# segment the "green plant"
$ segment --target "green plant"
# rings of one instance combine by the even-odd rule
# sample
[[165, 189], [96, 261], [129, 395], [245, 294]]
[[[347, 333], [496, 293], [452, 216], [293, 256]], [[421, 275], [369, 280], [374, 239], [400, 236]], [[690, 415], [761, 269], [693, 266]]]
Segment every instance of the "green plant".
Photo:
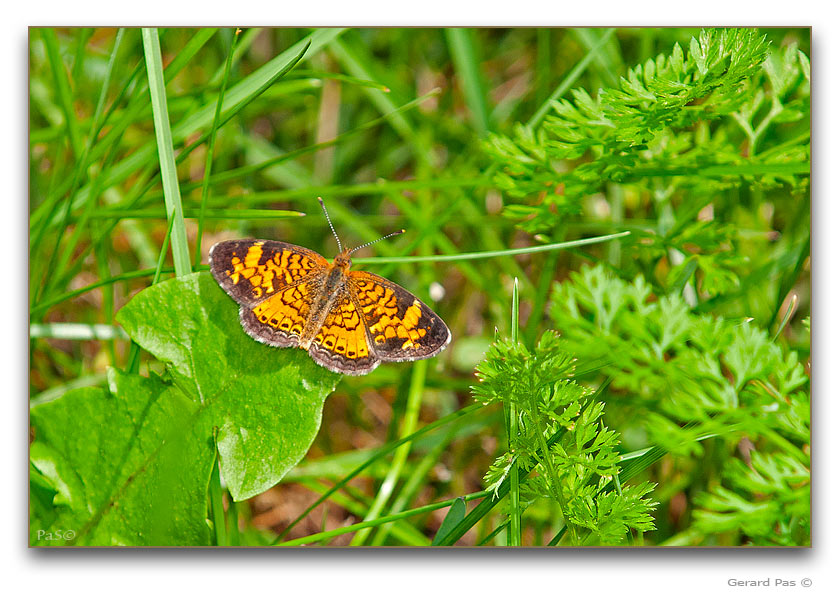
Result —
[[[599, 362], [611, 376], [612, 401], [620, 407], [621, 427], [645, 427], [645, 440], [688, 462], [686, 467], [708, 476], [707, 486], [715, 495], [698, 496], [697, 504], [714, 511], [697, 512], [701, 520], [696, 534], [716, 534], [721, 527], [756, 539], [755, 544], [769, 544], [775, 529], [785, 534], [777, 543], [807, 543], [809, 487], [810, 398], [807, 375], [795, 352], [786, 352], [750, 321], [728, 321], [694, 313], [677, 294], [658, 297], [639, 275], [632, 284], [616, 278], [600, 265], [573, 274], [570, 281], [555, 286], [551, 299], [551, 317], [556, 327], [564, 329], [561, 345], [574, 351], [584, 367]], [[731, 456], [740, 449], [747, 463], [755, 460], [748, 470], [744, 460], [715, 457], [714, 450], [721, 447]], [[738, 500], [751, 505], [749, 522], [739, 522]], [[741, 495], [735, 495], [719, 484], [715, 466]], [[772, 494], [776, 497], [773, 506], [758, 503]], [[796, 487], [783, 496], [779, 491], [784, 485]], [[786, 527], [797, 532], [797, 538], [791, 537]], [[721, 521], [727, 511], [728, 522]]]
[[[477, 368], [478, 384], [471, 390], [481, 404], [501, 403], [520, 411], [511, 428], [510, 449], [497, 458], [483, 479], [497, 497], [499, 487], [512, 471], [518, 472], [517, 461], [530, 462], [532, 474], [520, 486], [521, 506], [527, 507], [543, 499], [556, 505], [571, 545], [624, 544], [631, 528], [641, 533], [654, 528], [650, 512], [656, 505], [645, 497], [655, 488], [653, 484], [622, 485], [618, 480], [619, 469], [618, 436], [602, 425], [603, 403], [587, 399], [591, 392], [573, 380], [574, 359], [561, 348], [559, 337], [551, 331], [544, 333], [533, 353], [520, 344], [499, 340], [493, 345]], [[560, 431], [559, 439], [549, 442]]]
[[76, 532], [72, 543], [88, 545], [210, 544], [211, 533], [206, 521], [206, 495], [218, 448], [218, 461], [226, 486], [235, 502], [266, 491], [303, 457], [319, 429], [324, 399], [333, 391], [339, 377], [316, 366], [303, 352], [291, 351], [280, 364], [274, 351], [250, 339], [234, 323], [238, 309], [205, 271], [160, 283], [142, 292], [119, 312], [118, 320], [137, 343], [167, 365], [164, 375], [145, 377], [110, 369], [107, 388], [86, 388], [66, 393], [61, 399], [32, 408], [32, 420], [38, 434], [30, 455], [42, 509], [50, 509], [51, 523], [33, 523], [33, 529], [49, 531], [54, 527]]
[[[686, 52], [677, 42], [670, 53], [657, 55], [628, 70], [617, 88], [602, 88], [594, 97], [581, 88], [572, 92], [574, 100], [557, 100], [542, 126], [518, 125], [513, 136], [491, 135], [484, 148], [499, 167], [493, 180], [513, 201], [503, 212], [523, 229], [536, 234], [563, 227], [565, 218], [594, 207], [593, 197], [607, 194], [614, 222], [622, 227], [622, 210], [636, 204], [655, 215], [653, 225], [626, 224], [638, 235], [631, 252], [634, 264], [650, 276], [657, 261], [667, 257], [672, 264], [666, 278], [659, 279], [667, 289], [679, 288], [694, 277], [700, 294], [711, 298], [733, 290], [750, 266], [749, 253], [732, 245], [738, 234], [736, 224], [724, 220], [739, 189], [748, 185], [753, 196], [771, 188], [785, 187], [796, 195], [805, 191], [809, 182], [809, 127], [810, 67], [807, 57], [794, 45], [773, 49], [767, 39], [752, 29], [713, 29], [691, 38]], [[774, 130], [783, 134], [783, 141], [766, 142]]]

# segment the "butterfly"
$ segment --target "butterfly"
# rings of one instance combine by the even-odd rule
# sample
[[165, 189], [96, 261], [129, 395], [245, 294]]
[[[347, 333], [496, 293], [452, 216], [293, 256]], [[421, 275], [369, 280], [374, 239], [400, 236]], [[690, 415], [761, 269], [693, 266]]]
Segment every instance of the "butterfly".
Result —
[[[352, 253], [375, 242], [371, 242], [353, 249], [343, 249], [321, 198], [322, 208], [339, 246], [339, 253], [331, 263], [315, 251], [296, 245], [279, 241], [246, 239], [221, 241], [210, 249], [210, 271], [224, 291], [240, 305], [240, 321], [245, 332], [258, 341], [276, 347], [297, 347], [307, 351], [315, 362], [334, 372], [350, 375], [363, 375], [372, 371], [382, 362], [412, 361], [432, 357], [441, 352], [451, 340], [450, 330], [440, 317], [410, 292], [393, 282], [369, 272], [350, 270]], [[398, 231], [379, 239], [384, 239], [404, 232]]]

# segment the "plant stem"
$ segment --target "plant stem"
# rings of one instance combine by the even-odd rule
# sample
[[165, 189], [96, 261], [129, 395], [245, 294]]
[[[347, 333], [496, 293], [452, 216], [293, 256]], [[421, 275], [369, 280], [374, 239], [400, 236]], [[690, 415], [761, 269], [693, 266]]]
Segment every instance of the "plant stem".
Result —
[[557, 481], [559, 476], [545, 438], [544, 429], [540, 420], [536, 398], [536, 391], [532, 385], [529, 391], [530, 399], [530, 414], [534, 423], [544, 463], [544, 469], [548, 475], [548, 481], [556, 499], [560, 505], [560, 512], [566, 525], [570, 530], [573, 545], [578, 544], [578, 538], [574, 527], [568, 520], [566, 514], [567, 504], [562, 492], [562, 485], [558, 484]]
[[[510, 401], [507, 420], [508, 450], [513, 456], [512, 468], [510, 474], [511, 483], [510, 498], [510, 509], [509, 513], [510, 523], [508, 534], [508, 546], [521, 546], [520, 486], [519, 481], [519, 475], [520, 467], [516, 445], [519, 423], [517, 406], [515, 402]], [[519, 308], [518, 279], [514, 278], [512, 305], [511, 338], [515, 345], [519, 340]]]

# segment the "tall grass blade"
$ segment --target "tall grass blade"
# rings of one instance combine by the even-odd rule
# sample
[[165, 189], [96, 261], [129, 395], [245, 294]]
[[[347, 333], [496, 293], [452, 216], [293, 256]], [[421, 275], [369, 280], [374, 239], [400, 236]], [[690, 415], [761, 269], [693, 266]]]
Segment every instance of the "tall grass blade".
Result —
[[168, 217], [174, 221], [171, 234], [173, 261], [177, 277], [191, 273], [191, 266], [185, 226], [183, 217], [181, 199], [168, 112], [159, 39], [157, 29], [143, 28], [142, 33], [154, 120], [164, 194]]
[[489, 129], [490, 125], [485, 84], [481, 73], [475, 39], [475, 30], [466, 28], [446, 28], [445, 33], [450, 52], [454, 61], [456, 72], [463, 87], [466, 102], [469, 108], [474, 127], [480, 136], [484, 136]]

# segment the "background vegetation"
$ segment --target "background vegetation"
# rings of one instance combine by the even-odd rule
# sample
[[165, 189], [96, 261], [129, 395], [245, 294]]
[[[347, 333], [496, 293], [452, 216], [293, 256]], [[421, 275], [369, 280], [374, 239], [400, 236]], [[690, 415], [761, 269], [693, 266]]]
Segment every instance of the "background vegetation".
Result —
[[[647, 29], [124, 29], [30, 29], [30, 356], [31, 444], [30, 531], [32, 544], [625, 545], [810, 545], [810, 41], [808, 29]], [[344, 245], [357, 245], [403, 227], [407, 233], [360, 253], [354, 264], [397, 281], [433, 307], [452, 329], [452, 345], [430, 362], [384, 365], [366, 377], [338, 377], [312, 364], [303, 353], [268, 349], [247, 338], [238, 326], [235, 307], [206, 274], [207, 251], [217, 240], [241, 237], [282, 239], [333, 257], [337, 247], [315, 199], [323, 195]]]

